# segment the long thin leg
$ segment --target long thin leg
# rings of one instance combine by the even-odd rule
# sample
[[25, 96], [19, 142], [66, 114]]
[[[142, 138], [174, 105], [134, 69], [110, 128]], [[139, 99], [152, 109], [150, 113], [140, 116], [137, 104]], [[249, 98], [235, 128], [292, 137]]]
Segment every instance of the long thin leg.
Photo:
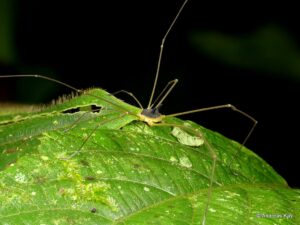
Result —
[[239, 109], [234, 106], [230, 104], [223, 104], [225, 105], [221, 105], [215, 106], [202, 108], [194, 110], [192, 110], [176, 113], [171, 114], [167, 115], [164, 116], [167, 117], [171, 117], [180, 116], [184, 115], [189, 114], [200, 112], [214, 110], [218, 109], [229, 108], [234, 111], [236, 111], [246, 117], [253, 121], [254, 123], [258, 123], [257, 122], [253, 117]]
[[93, 109], [95, 110], [88, 111], [84, 113], [78, 118], [74, 121], [76, 122], [74, 122], [69, 126], [64, 129], [64, 132], [67, 132], [71, 129], [76, 126], [77, 123], [81, 121], [83, 117], [87, 115], [87, 114], [91, 112], [95, 112], [99, 110], [97, 109]]
[[75, 156], [75, 155], [79, 154], [83, 147], [87, 142], [93, 134], [100, 126], [104, 124], [112, 121], [123, 117], [129, 113], [127, 112], [120, 114], [119, 116], [114, 118], [108, 119], [97, 124], [88, 135], [86, 138], [79, 147], [78, 150], [77, 150], [71, 154], [71, 155], [67, 157], [61, 158], [63, 160], [68, 160]]
[[[167, 84], [156, 99], [150, 107], [151, 108], [155, 108], [159, 107], [162, 103], [172, 90], [178, 82], [178, 79], [174, 79], [174, 80], [169, 81]], [[161, 101], [159, 101], [156, 105], [156, 103], [159, 100]], [[161, 97], [162, 96], [163, 96], [162, 98]], [[161, 100], [160, 99], [160, 98], [162, 99]]]
[[172, 29], [174, 25], [182, 11], [188, 1], [189, 0], [185, 0], [172, 22], [164, 36], [161, 42], [159, 55], [156, 72], [153, 86], [149, 101], [147, 108], [149, 109], [152, 104], [153, 96], [154, 98], [155, 91], [157, 84], [160, 68], [162, 57], [164, 46], [165, 41], [169, 33]]
[[[178, 82], [178, 79], [176, 79], [169, 81], [167, 84], [156, 99], [150, 107], [151, 108], [156, 108], [160, 105], [162, 104], [162, 103], [172, 90]], [[142, 105], [138, 99], [137, 99], [133, 93], [125, 90], [119, 90], [119, 91], [112, 93], [112, 95], [116, 95], [120, 93], [124, 93], [128, 95], [134, 99], [134, 100], [139, 106], [142, 110], [144, 109]], [[157, 104], [158, 100], [160, 100], [159, 103], [158, 102]], [[160, 97], [163, 96], [162, 98]]]
[[209, 176], [209, 187], [207, 193], [207, 199], [204, 210], [202, 220], [202, 225], [205, 225], [206, 221], [206, 218], [211, 200], [212, 194], [212, 189], [214, 181], [214, 178], [216, 166], [217, 156], [215, 152], [210, 144], [202, 133], [201, 131], [182, 125], [175, 124], [169, 123], [158, 123], [160, 124], [155, 124], [152, 126], [165, 126], [178, 127], [186, 130], [190, 132], [190, 133], [194, 133], [196, 135], [200, 138], [203, 139], [204, 143], [207, 147], [209, 149], [209, 153], [211, 157], [212, 161], [211, 172]]
[[[194, 113], [207, 111], [221, 109], [228, 108], [232, 110], [237, 112], [247, 118], [253, 122], [253, 125], [252, 125], [250, 130], [245, 138], [242, 143], [240, 147], [235, 154], [234, 157], [234, 159], [245, 145], [245, 143], [246, 143], [253, 132], [258, 122], [258, 121], [251, 116], [245, 112], [241, 110], [230, 104], [223, 104], [225, 105], [221, 105], [209, 107], [193, 110], [186, 111], [172, 114], [166, 115], [164, 116], [167, 117], [171, 117], [184, 115]], [[230, 164], [231, 166], [232, 162], [230, 162]]]
[[112, 93], [112, 95], [116, 95], [120, 93], [124, 93], [128, 95], [134, 99], [137, 104], [138, 104], [141, 109], [143, 109], [143, 107], [139, 100], [138, 100], [132, 92], [129, 92], [125, 90], [119, 90], [119, 91]]
[[[112, 101], [105, 98], [101, 97], [88, 93], [86, 92], [88, 91], [78, 89], [70, 85], [53, 78], [42, 75], [34, 74], [24, 74], [22, 75], [0, 75], [0, 78], [15, 78], [17, 77], [24, 78], [28, 77], [33, 78], [37, 78], [51, 81], [52, 82], [56, 83], [69, 88], [74, 91], [75, 91], [80, 94], [83, 94], [91, 96], [99, 99], [116, 107], [116, 110], [120, 110], [118, 111], [123, 112], [127, 109], [125, 109], [121, 106], [117, 104]], [[128, 112], [128, 114], [130, 114], [135, 115], [132, 113]]]

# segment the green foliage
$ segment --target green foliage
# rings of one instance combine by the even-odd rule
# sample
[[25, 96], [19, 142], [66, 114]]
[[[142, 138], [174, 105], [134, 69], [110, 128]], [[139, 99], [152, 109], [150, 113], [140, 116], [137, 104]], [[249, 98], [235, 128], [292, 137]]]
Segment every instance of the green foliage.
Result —
[[1, 22], [0, 29], [0, 62], [4, 64], [16, 63], [16, 55], [14, 41], [15, 40], [14, 35], [14, 24], [15, 20], [14, 16], [15, 8], [15, 1], [13, 0], [1, 0], [0, 3], [0, 24]]
[[300, 79], [300, 58], [299, 49], [294, 41], [287, 32], [279, 27], [273, 26], [265, 26], [248, 35], [238, 36], [227, 35], [219, 32], [194, 32], [191, 36], [191, 41], [196, 48], [203, 54], [203, 53], [225, 64], [237, 67], [272, 73], [284, 76], [289, 75], [294, 78]]
[[[206, 143], [196, 146], [190, 146], [178, 141], [178, 137], [172, 135], [173, 127], [167, 126], [150, 127], [139, 121], [135, 115], [141, 110], [119, 100], [102, 90], [92, 89], [89, 94], [100, 96], [101, 98], [85, 95], [30, 113], [21, 113], [0, 116], [0, 224], [181, 224], [201, 224], [207, 201], [208, 190], [212, 189], [212, 197], [208, 207], [206, 224], [300, 224], [300, 190], [290, 189], [284, 180], [263, 160], [246, 148], [242, 148], [238, 157], [234, 157], [240, 146], [239, 144], [189, 121], [183, 121], [176, 118], [169, 118], [167, 122], [191, 127], [201, 131], [218, 156], [212, 187], [209, 186], [212, 163], [212, 159]], [[62, 159], [79, 149], [83, 142], [100, 122], [101, 125], [91, 136], [79, 153], [67, 161]], [[100, 112], [93, 112], [86, 110], [89, 105], [101, 106]], [[134, 113], [120, 117], [125, 109]], [[70, 109], [81, 108], [78, 112], [70, 113]]]

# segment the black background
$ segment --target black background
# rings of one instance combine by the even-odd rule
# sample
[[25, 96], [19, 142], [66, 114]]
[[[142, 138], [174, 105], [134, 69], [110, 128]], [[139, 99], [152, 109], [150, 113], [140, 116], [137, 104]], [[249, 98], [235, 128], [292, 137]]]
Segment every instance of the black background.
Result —
[[[183, 1], [179, 0], [149, 1], [68, 1], [30, 0], [16, 2], [15, 41], [18, 57], [16, 65], [1, 65], [1, 74], [44, 74], [58, 79], [79, 88], [100, 87], [112, 92], [123, 89], [133, 92], [145, 107], [150, 94], [155, 73], [161, 39]], [[299, 22], [296, 15], [292, 11], [293, 6], [277, 5], [263, 5], [258, 2], [248, 1], [241, 3], [221, 4], [217, 2], [209, 3], [197, 0], [190, 0], [167, 40], [163, 57], [158, 89], [159, 91], [171, 79], [178, 78], [180, 82], [165, 102], [161, 112], [165, 114], [228, 103], [232, 104], [256, 118], [259, 122], [247, 145], [270, 164], [285, 178], [292, 187], [300, 187], [298, 155], [300, 150], [298, 142], [299, 134], [299, 79], [291, 78], [284, 74], [276, 75], [266, 72], [235, 68], [209, 58], [194, 49], [189, 39], [191, 32], [197, 30], [217, 31], [232, 35], [246, 35], [267, 24], [275, 24], [285, 28], [295, 39], [299, 41]], [[0, 79], [1, 101], [24, 101], [47, 102], [61, 94], [70, 92], [65, 88], [47, 81], [32, 79]], [[229, 110], [221, 110], [200, 113], [182, 117], [196, 122], [238, 141], [243, 140], [252, 124], [245, 118]], [[125, 95], [120, 98], [127, 99]]]

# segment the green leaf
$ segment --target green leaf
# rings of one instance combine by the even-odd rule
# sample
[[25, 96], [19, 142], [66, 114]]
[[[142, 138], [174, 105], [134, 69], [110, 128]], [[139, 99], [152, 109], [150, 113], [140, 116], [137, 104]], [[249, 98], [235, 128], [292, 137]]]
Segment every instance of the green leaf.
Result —
[[0, 30], [0, 61], [2, 65], [5, 64], [12, 64], [16, 62], [17, 61], [16, 54], [14, 31], [15, 25], [15, 11], [16, 2], [13, 0], [3, 0], [1, 1], [0, 2], [0, 19], [1, 23]]
[[230, 66], [272, 73], [286, 77], [288, 75], [295, 79], [300, 79], [300, 56], [299, 49], [290, 34], [281, 28], [273, 25], [269, 25], [261, 28], [247, 35], [239, 36], [228, 35], [220, 32], [200, 31], [193, 32], [190, 37], [192, 43], [202, 54], [204, 53], [210, 57]]
[[[207, 142], [196, 146], [187, 145], [183, 140], [191, 140], [189, 132], [172, 134], [173, 126], [149, 126], [138, 120], [137, 115], [141, 110], [119, 100], [102, 90], [94, 89], [89, 91], [89, 95], [83, 95], [31, 113], [20, 113], [13, 115], [1, 115], [0, 120], [0, 224], [7, 224], [182, 224], [295, 224], [300, 224], [300, 190], [290, 189], [284, 180], [262, 159], [246, 148], [242, 148], [237, 158], [236, 151], [240, 148], [239, 144], [217, 133], [206, 129], [190, 121], [183, 121], [176, 118], [167, 118], [164, 123], [177, 124], [182, 128], [187, 127], [200, 131]], [[216, 167], [212, 187], [210, 183], [213, 162], [208, 146], [212, 147], [217, 156]], [[68, 160], [61, 160], [78, 150], [91, 132], [92, 134], [79, 153]], [[99, 112], [87, 111], [87, 106], [95, 105], [101, 108]], [[208, 205], [206, 219], [203, 223], [205, 209]], [[211, 200], [207, 197], [211, 190]], [[123, 113], [130, 110], [130, 114]], [[96, 95], [100, 98], [92, 97]]]

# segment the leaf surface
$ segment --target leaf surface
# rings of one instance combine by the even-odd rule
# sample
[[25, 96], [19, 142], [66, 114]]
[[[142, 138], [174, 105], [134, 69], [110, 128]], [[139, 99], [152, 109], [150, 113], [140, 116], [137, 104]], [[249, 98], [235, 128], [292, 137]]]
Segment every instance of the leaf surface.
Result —
[[[172, 134], [173, 126], [160, 126], [150, 127], [137, 120], [136, 114], [141, 110], [119, 100], [102, 90], [94, 89], [89, 91], [90, 95], [82, 95], [54, 106], [30, 113], [0, 117], [0, 148], [1, 152], [0, 165], [0, 224], [181, 224], [201, 224], [208, 200], [208, 190], [213, 191], [206, 216], [206, 224], [299, 224], [300, 200], [300, 191], [289, 188], [284, 180], [262, 159], [246, 148], [242, 148], [239, 155], [235, 157], [240, 145], [215, 132], [206, 129], [194, 123], [169, 117], [164, 123], [176, 124], [200, 131], [217, 155], [216, 169], [212, 186], [209, 185], [212, 168], [212, 159], [207, 143], [196, 146], [190, 146], [178, 141], [177, 137]], [[101, 107], [100, 112], [79, 111], [69, 114], [68, 109], [81, 107], [92, 105]], [[81, 148], [83, 141], [92, 134], [79, 153], [68, 160], [61, 160]], [[133, 114], [123, 114], [128, 110]], [[96, 99], [94, 95], [101, 96]]]

